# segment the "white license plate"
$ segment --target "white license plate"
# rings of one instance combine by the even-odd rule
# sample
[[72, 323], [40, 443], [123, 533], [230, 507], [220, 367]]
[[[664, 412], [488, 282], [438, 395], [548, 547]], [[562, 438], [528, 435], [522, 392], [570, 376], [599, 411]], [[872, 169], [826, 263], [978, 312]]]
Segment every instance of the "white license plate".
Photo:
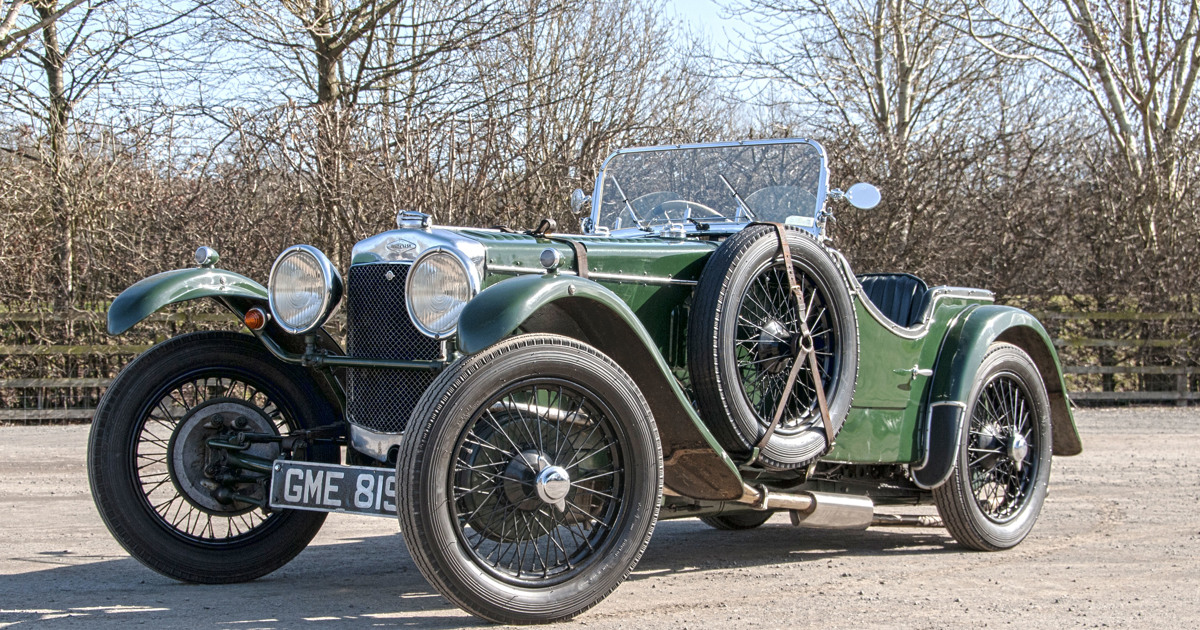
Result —
[[344, 512], [389, 517], [396, 517], [396, 496], [395, 473], [392, 469], [283, 460], [276, 460], [273, 467], [269, 505], [273, 508], [295, 509], [328, 512]]

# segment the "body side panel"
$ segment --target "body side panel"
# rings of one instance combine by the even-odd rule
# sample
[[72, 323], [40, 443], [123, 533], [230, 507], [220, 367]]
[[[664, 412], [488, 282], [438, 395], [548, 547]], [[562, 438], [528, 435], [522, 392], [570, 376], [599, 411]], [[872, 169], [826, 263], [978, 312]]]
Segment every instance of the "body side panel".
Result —
[[957, 316], [976, 301], [963, 298], [945, 297], [936, 301], [927, 326], [919, 337], [900, 336], [871, 316], [863, 302], [865, 295], [859, 293], [854, 297], [859, 322], [860, 370], [851, 411], [826, 460], [853, 463], [904, 463], [916, 461], [921, 455], [921, 413], [931, 380], [928, 376], [910, 370], [932, 370], [947, 330]]

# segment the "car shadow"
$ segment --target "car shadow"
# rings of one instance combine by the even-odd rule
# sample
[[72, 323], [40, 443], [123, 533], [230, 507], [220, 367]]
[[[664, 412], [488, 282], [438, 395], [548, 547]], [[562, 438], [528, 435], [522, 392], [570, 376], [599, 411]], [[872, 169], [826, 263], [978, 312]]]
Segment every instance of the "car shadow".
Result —
[[[20, 560], [50, 567], [0, 577], [0, 627], [111, 627], [141, 624], [157, 628], [280, 628], [313, 627], [323, 624], [381, 627], [455, 628], [489, 625], [463, 613], [435, 592], [419, 573], [398, 534], [341, 539], [332, 544], [314, 544], [281, 570], [250, 583], [222, 585], [183, 584], [156, 574], [129, 557], [81, 557], [69, 552], [46, 552]], [[941, 529], [841, 531], [799, 529], [775, 520], [757, 529], [745, 531], [714, 530], [694, 519], [661, 522], [631, 581], [650, 580], [662, 574], [824, 560], [841, 556], [883, 556], [956, 552], [950, 537]]]
[[715, 569], [756, 567], [784, 563], [822, 561], [831, 558], [852, 556], [885, 557], [963, 552], [943, 528], [876, 528], [865, 530], [826, 530], [794, 527], [784, 519], [775, 516], [770, 522], [751, 530], [727, 531], [714, 529], [695, 519], [663, 521], [658, 524], [652, 541], [643, 556], [632, 579], [645, 578], [664, 571], [675, 572], [703, 571]]
[[296, 628], [324, 626], [454, 628], [488, 625], [462, 612], [436, 593], [419, 573], [398, 534], [338, 540], [336, 544], [314, 544], [280, 570], [252, 582], [223, 585], [184, 584], [156, 574], [128, 556], [105, 559], [78, 557], [65, 552], [50, 552], [19, 560], [53, 567], [0, 577], [0, 627], [125, 627], [138, 624], [154, 628]]

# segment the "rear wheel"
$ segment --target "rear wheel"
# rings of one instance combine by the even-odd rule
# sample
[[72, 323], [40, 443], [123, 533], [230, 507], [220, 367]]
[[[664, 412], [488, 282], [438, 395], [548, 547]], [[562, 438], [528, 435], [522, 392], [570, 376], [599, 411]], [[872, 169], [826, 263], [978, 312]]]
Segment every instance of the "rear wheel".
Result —
[[[127, 366], [107, 389], [93, 420], [87, 460], [92, 494], [101, 516], [118, 542], [136, 559], [161, 574], [188, 582], [225, 583], [250, 580], [272, 572], [295, 557], [318, 532], [326, 516], [322, 513], [263, 509], [269, 477], [232, 464], [228, 450], [214, 448], [208, 443], [232, 438], [242, 432], [284, 435], [337, 415], [317, 393], [306, 370], [277, 362], [252, 336], [224, 332], [202, 332], [180, 336], [152, 348]], [[240, 453], [268, 461], [281, 454], [278, 443], [255, 443]], [[337, 461], [337, 449], [322, 448], [306, 454], [309, 459]]]
[[702, 522], [716, 529], [733, 531], [738, 530], [747, 530], [756, 528], [768, 521], [774, 513], [770, 511], [754, 511], [738, 513], [703, 516], [699, 518]]
[[454, 364], [440, 375], [413, 412], [412, 428], [401, 446], [397, 470], [398, 510], [403, 536], [419, 570], [440, 593], [470, 613], [500, 623], [539, 623], [569, 619], [601, 601], [629, 575], [647, 545], [657, 518], [662, 489], [662, 456], [649, 406], [632, 380], [619, 366], [590, 346], [563, 337], [530, 335], [512, 338]]
[[961, 544], [972, 549], [990, 551], [1012, 548], [1023, 540], [1035, 524], [1046, 495], [1050, 471], [1052, 442], [1048, 395], [1036, 365], [1023, 350], [1010, 344], [998, 343], [992, 346], [979, 367], [970, 402], [966, 410], [967, 418], [959, 448], [956, 467], [948, 481], [934, 490], [934, 499], [949, 532]]

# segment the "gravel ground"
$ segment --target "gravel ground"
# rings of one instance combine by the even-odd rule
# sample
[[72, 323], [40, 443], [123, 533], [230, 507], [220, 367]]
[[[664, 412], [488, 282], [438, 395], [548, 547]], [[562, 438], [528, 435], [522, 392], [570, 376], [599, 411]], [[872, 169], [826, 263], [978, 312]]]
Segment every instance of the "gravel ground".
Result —
[[[941, 529], [878, 529], [846, 533], [794, 529], [783, 515], [748, 533], [715, 531], [694, 519], [661, 522], [637, 572], [608, 599], [566, 627], [678, 629], [736, 625], [745, 627], [926, 628], [1200, 627], [1200, 524], [1195, 507], [1200, 501], [1200, 409], [1140, 408], [1120, 410], [1081, 410], [1077, 417], [1086, 450], [1081, 456], [1054, 460], [1049, 499], [1029, 539], [1011, 551], [987, 554], [963, 550]], [[90, 499], [85, 467], [87, 427], [0, 427], [0, 627], [113, 627], [140, 624], [156, 628], [285, 628], [406, 626], [445, 628], [482, 625], [432, 592], [414, 566], [393, 521], [333, 514], [313, 544], [287, 567], [253, 583], [225, 586], [186, 585], [158, 576], [127, 556], [106, 531]]]

